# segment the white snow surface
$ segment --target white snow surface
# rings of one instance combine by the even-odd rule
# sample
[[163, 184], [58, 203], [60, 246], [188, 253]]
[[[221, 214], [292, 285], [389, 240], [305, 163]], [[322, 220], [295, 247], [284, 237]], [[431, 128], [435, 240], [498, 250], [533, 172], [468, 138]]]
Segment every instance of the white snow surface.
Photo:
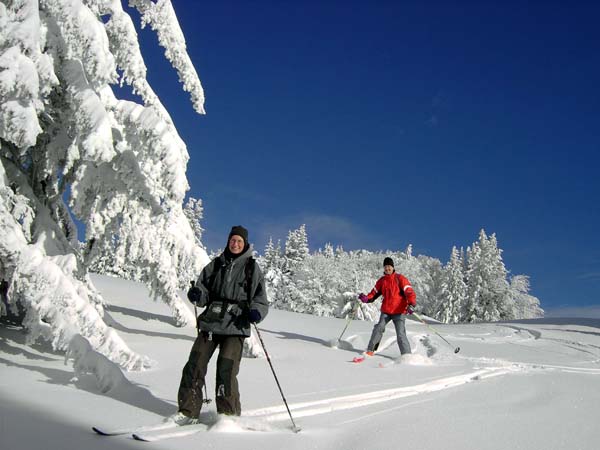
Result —
[[[107, 321], [137, 353], [146, 355], [156, 362], [149, 371], [123, 372], [113, 363], [95, 352], [79, 337], [72, 342], [69, 359], [45, 346], [28, 346], [19, 327], [0, 325], [0, 447], [4, 450], [44, 448], [68, 450], [133, 449], [146, 445], [156, 449], [340, 449], [419, 449], [423, 450], [510, 449], [598, 449], [600, 444], [599, 414], [600, 394], [600, 319], [539, 319], [514, 322], [464, 325], [433, 325], [452, 345], [445, 343], [428, 326], [412, 320], [406, 324], [414, 354], [400, 357], [391, 323], [387, 328], [379, 353], [358, 365], [350, 361], [366, 347], [373, 323], [353, 320], [340, 342], [333, 346], [346, 321], [273, 310], [259, 328], [297, 426], [302, 429], [298, 434], [290, 431], [291, 423], [266, 358], [243, 358], [239, 379], [243, 412], [242, 418], [217, 418], [213, 401], [202, 412], [209, 429], [192, 435], [143, 444], [128, 436], [102, 437], [93, 433], [91, 426], [114, 429], [154, 424], [175, 411], [178, 383], [196, 333], [194, 327], [175, 328], [168, 305], [150, 301], [145, 286], [115, 278], [94, 276], [94, 282], [107, 302]], [[214, 389], [215, 355], [207, 379], [210, 398]], [[453, 346], [462, 349], [456, 355]]]

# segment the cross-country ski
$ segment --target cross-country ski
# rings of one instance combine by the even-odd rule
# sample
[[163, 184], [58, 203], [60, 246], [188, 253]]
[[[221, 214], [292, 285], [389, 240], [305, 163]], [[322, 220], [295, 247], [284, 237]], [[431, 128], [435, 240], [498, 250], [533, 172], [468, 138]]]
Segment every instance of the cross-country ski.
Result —
[[156, 424], [150, 425], [131, 428], [111, 429], [106, 429], [102, 427], [98, 426], [93, 426], [92, 429], [93, 431], [102, 436], [113, 436], [126, 435], [138, 432], [146, 432], [159, 430], [163, 430], [177, 427], [177, 425], [172, 422], [167, 421], [163, 421]]
[[141, 431], [136, 431], [131, 434], [134, 439], [140, 441], [150, 442], [174, 438], [187, 436], [195, 434], [199, 432], [205, 431], [208, 429], [208, 425], [204, 424], [195, 424], [193, 425], [186, 425], [164, 429]]

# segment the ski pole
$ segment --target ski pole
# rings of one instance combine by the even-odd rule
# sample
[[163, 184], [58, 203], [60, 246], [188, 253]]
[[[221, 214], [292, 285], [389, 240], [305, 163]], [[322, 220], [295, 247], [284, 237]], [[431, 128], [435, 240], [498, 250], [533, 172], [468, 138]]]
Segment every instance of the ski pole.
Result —
[[263, 340], [258, 328], [255, 322], [253, 325], [258, 337], [272, 372], [281, 395], [289, 416], [291, 420], [293, 427], [293, 431], [296, 433], [300, 431], [301, 429], [297, 427], [293, 419], [292, 415], [285, 397], [278, 379]]
[[338, 342], [342, 340], [341, 339], [349, 325], [352, 319], [352, 317], [350, 313], [347, 318], [345, 326], [342, 331], [340, 335], [337, 340]]
[[[208, 399], [208, 394], [207, 390], [206, 383], [204, 383], [204, 398], [202, 402], [206, 404], [210, 404], [212, 401], [209, 397]], [[197, 336], [201, 335], [200, 334], [198, 319], [197, 307], [195, 302], [193, 302], [195, 315], [196, 319], [196, 324]], [[192, 288], [195, 287], [195, 281], [191, 281], [191, 284]]]
[[444, 341], [449, 345], [454, 348], [454, 353], [458, 353], [460, 351], [460, 347], [455, 347], [438, 332], [432, 327], [423, 320], [417, 313], [413, 311], [412, 314], [413, 315], [426, 326], [436, 334]]
[[357, 310], [356, 308], [352, 308], [354, 309], [348, 315], [345, 326], [342, 331], [337, 341], [339, 342], [347, 329], [351, 321]]
[[[194, 306], [194, 310], [196, 321], [196, 325], [197, 335], [201, 334], [200, 333], [198, 322], [198, 319], [197, 306], [195, 302], [192, 302]], [[191, 281], [190, 283], [192, 288], [196, 287], [195, 286], [195, 281]]]

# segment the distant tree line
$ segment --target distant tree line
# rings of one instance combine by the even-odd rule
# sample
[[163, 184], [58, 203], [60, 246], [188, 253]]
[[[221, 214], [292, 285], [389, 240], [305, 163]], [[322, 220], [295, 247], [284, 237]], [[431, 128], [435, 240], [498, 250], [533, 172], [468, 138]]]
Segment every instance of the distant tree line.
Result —
[[340, 246], [334, 248], [331, 243], [311, 254], [309, 250], [306, 228], [303, 224], [299, 229], [290, 231], [283, 249], [280, 242], [274, 243], [271, 238], [259, 260], [266, 275], [268, 293], [272, 304], [275, 308], [323, 316], [334, 316], [339, 317], [354, 313], [358, 319], [372, 320], [378, 315], [379, 303], [363, 305], [356, 300], [357, 293], [369, 291], [382, 273], [381, 264], [385, 256], [392, 256], [396, 270], [408, 277], [417, 293], [418, 301], [417, 311], [445, 323], [454, 323], [507, 320], [542, 317], [543, 311], [537, 298], [529, 294], [530, 284], [528, 275], [510, 275], [504, 264], [495, 234], [487, 236], [484, 230], [480, 231], [478, 240], [465, 250], [452, 247], [448, 263], [443, 265], [438, 259], [423, 255], [413, 256], [411, 245], [404, 251], [371, 252], [366, 250], [346, 251]]

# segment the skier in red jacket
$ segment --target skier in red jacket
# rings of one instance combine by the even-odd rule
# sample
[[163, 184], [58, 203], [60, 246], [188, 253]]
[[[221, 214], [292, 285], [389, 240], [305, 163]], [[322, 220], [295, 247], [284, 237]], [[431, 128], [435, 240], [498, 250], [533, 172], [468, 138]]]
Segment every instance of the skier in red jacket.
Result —
[[383, 262], [384, 270], [384, 275], [376, 283], [374, 288], [366, 295], [362, 293], [357, 297], [364, 303], [370, 303], [376, 300], [379, 296], [383, 296], [380, 319], [374, 327], [365, 355], [372, 356], [378, 347], [388, 322], [393, 321], [395, 328], [397, 337], [397, 341], [402, 355], [411, 353], [411, 348], [406, 334], [405, 325], [406, 314], [412, 314], [412, 307], [416, 306], [416, 295], [408, 279], [402, 275], [395, 272], [393, 260], [389, 257], [386, 257]]

